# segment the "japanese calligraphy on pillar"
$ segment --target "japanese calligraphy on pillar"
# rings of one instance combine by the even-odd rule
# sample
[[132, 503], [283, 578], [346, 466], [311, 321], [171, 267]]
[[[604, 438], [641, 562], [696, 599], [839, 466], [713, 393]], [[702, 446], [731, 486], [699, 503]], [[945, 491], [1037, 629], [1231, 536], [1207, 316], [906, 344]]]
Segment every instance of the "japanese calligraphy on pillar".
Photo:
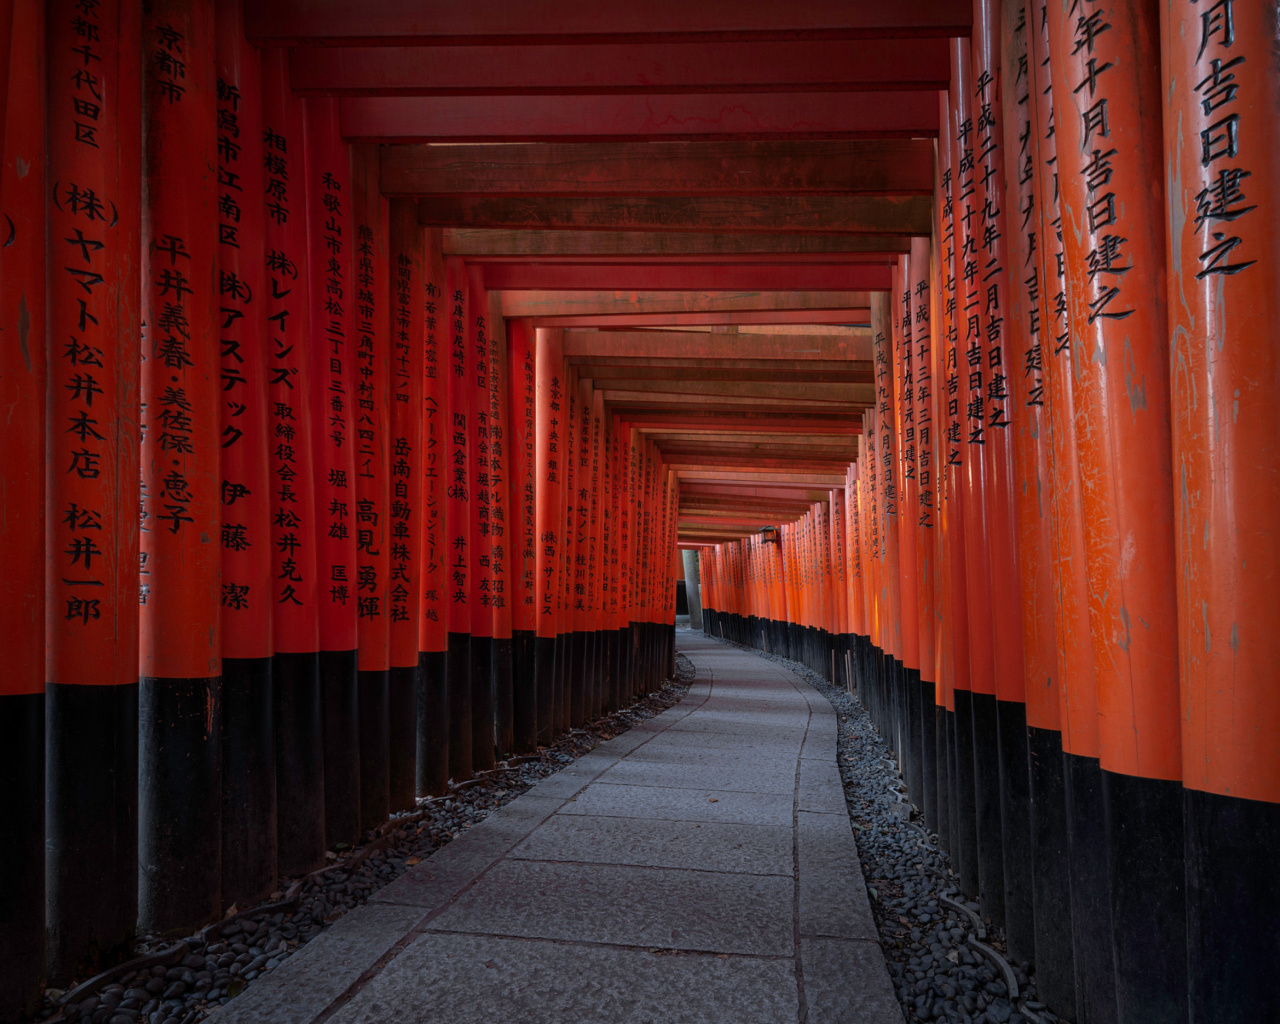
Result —
[[[144, 24], [144, 64], [147, 136], [144, 319], [142, 378], [144, 422], [142, 431], [141, 532], [142, 675], [187, 678], [218, 675], [221, 649], [217, 634], [194, 624], [221, 621], [215, 605], [222, 558], [216, 541], [218, 520], [217, 476], [219, 463], [218, 356], [215, 333], [213, 288], [217, 244], [214, 224], [215, 92], [212, 57], [212, 10], [159, 1], [151, 7]], [[86, 381], [85, 398], [93, 396]]]
[[360, 669], [379, 672], [389, 667], [389, 610], [387, 605], [390, 565], [390, 425], [389, 421], [390, 289], [388, 278], [388, 225], [386, 204], [375, 188], [377, 165], [369, 153], [359, 153], [358, 173], [353, 179], [354, 244], [352, 301], [355, 341], [354, 376], [355, 496], [357, 504], [356, 565], [356, 603], [360, 648]]
[[267, 341], [265, 314], [264, 205], [260, 198], [265, 191], [260, 69], [258, 53], [242, 38], [233, 23], [218, 25], [217, 137], [218, 333], [220, 348], [221, 473], [220, 488], [222, 567], [221, 594], [224, 655], [235, 658], [262, 658], [271, 654], [271, 551]]
[[510, 456], [510, 435], [507, 422], [506, 402], [508, 383], [507, 376], [505, 331], [500, 317], [496, 319], [491, 303], [489, 325], [489, 481], [490, 497], [489, 514], [491, 601], [496, 616], [509, 607], [507, 584], [509, 576], [508, 552], [511, 539], [508, 518], [508, 460]]
[[450, 612], [450, 633], [470, 633], [469, 607], [470, 561], [469, 513], [470, 495], [469, 467], [471, 454], [470, 398], [474, 388], [468, 376], [465, 270], [451, 261], [449, 265], [446, 290], [450, 331], [448, 452], [449, 456], [447, 493], [448, 501], [447, 537], [448, 585]]
[[932, 275], [925, 269], [918, 267], [914, 250], [911, 264], [913, 285], [911, 289], [910, 310], [913, 326], [913, 360], [911, 366], [912, 379], [907, 383], [905, 391], [910, 403], [914, 436], [907, 442], [915, 447], [910, 461], [917, 471], [917, 522], [920, 527], [933, 528], [935, 520], [935, 488], [932, 353], [933, 335], [930, 322], [931, 299], [929, 294]]
[[1004, 196], [1000, 87], [997, 49], [974, 45], [973, 54], [979, 65], [974, 76], [974, 100], [977, 191], [981, 207], [976, 229], [978, 237], [976, 249], [977, 273], [969, 283], [980, 295], [981, 352], [975, 364], [974, 338], [965, 351], [970, 375], [970, 416], [971, 438], [978, 419], [985, 413], [986, 427], [1003, 429], [1009, 426], [1009, 393], [1005, 359], [1006, 247], [1003, 210]]
[[319, 600], [321, 639], [324, 649], [348, 650], [356, 648], [358, 612], [357, 548], [362, 540], [369, 547], [380, 515], [371, 498], [362, 503], [357, 493], [355, 445], [352, 436], [354, 364], [347, 340], [351, 334], [350, 270], [351, 244], [349, 152], [339, 133], [336, 100], [310, 99], [306, 100], [308, 199], [311, 283], [311, 355], [317, 386], [313, 397], [312, 424], [314, 429], [317, 503], [323, 526], [317, 537], [317, 563], [325, 582]]
[[[263, 158], [266, 225], [265, 269], [267, 288], [268, 362], [271, 435], [268, 461], [271, 477], [275, 624], [275, 644], [277, 651], [304, 652], [317, 650], [315, 510], [310, 421], [310, 309], [308, 304], [306, 211], [302, 111], [289, 87], [287, 54], [268, 50], [263, 60], [264, 100]], [[225, 480], [222, 499], [228, 508], [239, 498], [240, 482]]]
[[124, 98], [140, 85], [125, 63], [136, 55], [138, 23], [129, 19], [117, 2], [50, 4], [47, 41], [50, 90], [48, 105], [48, 239], [49, 435], [48, 608], [50, 652], [49, 678], [55, 682], [115, 684], [136, 681], [138, 593], [137, 496], [138, 463], [137, 414], [139, 198], [139, 137]]
[[420, 644], [423, 651], [444, 650], [447, 646], [447, 615], [445, 609], [445, 542], [446, 430], [448, 373], [442, 345], [444, 335], [441, 305], [446, 285], [438, 232], [428, 230], [425, 260], [423, 360], [421, 535], [422, 539], [422, 590]]

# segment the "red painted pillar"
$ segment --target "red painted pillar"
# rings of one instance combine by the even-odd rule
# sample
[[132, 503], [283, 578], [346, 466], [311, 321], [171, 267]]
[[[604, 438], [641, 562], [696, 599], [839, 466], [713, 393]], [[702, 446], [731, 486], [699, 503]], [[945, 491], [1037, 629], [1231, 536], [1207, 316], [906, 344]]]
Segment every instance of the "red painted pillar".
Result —
[[364, 145], [353, 149], [351, 195], [353, 226], [351, 287], [345, 298], [353, 312], [354, 383], [352, 396], [351, 433], [355, 449], [356, 551], [354, 598], [357, 607], [360, 828], [367, 831], [386, 819], [390, 806], [390, 721], [388, 701], [390, 660], [391, 452], [390, 391], [391, 348], [389, 262], [390, 240], [389, 207], [378, 186], [378, 148]]
[[1274, 404], [1280, 312], [1275, 214], [1280, 170], [1280, 132], [1274, 104], [1280, 73], [1275, 56], [1280, 37], [1274, 7], [1233, 1], [1211, 4], [1169, 0], [1161, 5], [1165, 173], [1170, 231], [1168, 265], [1173, 416], [1183, 797], [1187, 860], [1186, 875], [1190, 1019], [1209, 1022], [1280, 1018], [1280, 992], [1259, 964], [1280, 962], [1280, 894], [1273, 878], [1274, 850], [1280, 839], [1280, 764], [1273, 741], [1280, 732], [1280, 697], [1274, 684], [1280, 633], [1280, 598], [1276, 584], [1280, 553], [1274, 524], [1280, 495], [1276, 472], [1280, 424]]
[[467, 371], [470, 461], [469, 470], [469, 549], [472, 560], [469, 593], [471, 624], [471, 670], [472, 771], [485, 771], [494, 766], [495, 727], [492, 666], [493, 644], [492, 583], [490, 523], [491, 499], [489, 484], [490, 427], [488, 307], [481, 269], [474, 265], [467, 267], [468, 291], [467, 320]]
[[1146, 57], [1158, 47], [1157, 4], [1136, 2], [1098, 4], [1086, 15], [1068, 15], [1051, 2], [1048, 13], [1069, 320], [1081, 385], [1076, 392], [1090, 621], [1097, 678], [1103, 814], [1094, 819], [1097, 840], [1107, 851], [1115, 981], [1114, 1008], [1101, 996], [1076, 1006], [1083, 1019], [1137, 1019], [1144, 1014], [1174, 1020], [1185, 1018], [1185, 929], [1183, 900], [1153, 901], [1150, 892], [1176, 892], [1183, 878], [1177, 652], [1170, 640], [1177, 628], [1166, 304], [1162, 139], [1152, 112], [1162, 108], [1158, 67]]
[[575, 380], [573, 396], [575, 446], [573, 460], [574, 477], [568, 504], [568, 525], [572, 548], [572, 560], [569, 564], [570, 578], [569, 596], [571, 613], [572, 633], [569, 687], [570, 703], [570, 725], [578, 729], [588, 720], [590, 703], [589, 642], [590, 627], [588, 562], [589, 552], [591, 414], [592, 402], [589, 381]]
[[149, 934], [198, 926], [220, 916], [220, 866], [206, 852], [220, 843], [221, 804], [220, 709], [221, 685], [219, 502], [219, 352], [214, 315], [216, 250], [214, 25], [212, 5], [165, 0], [149, 6], [143, 25], [146, 213], [143, 236], [143, 299], [141, 483], [141, 562], [139, 736], [139, 926]]
[[388, 712], [389, 718], [389, 799], [391, 812], [413, 808], [415, 795], [416, 721], [422, 588], [423, 413], [426, 283], [425, 233], [417, 223], [415, 207], [411, 201], [393, 200], [389, 207], [389, 310], [390, 314], [389, 419], [390, 534], [388, 602], [389, 642]]
[[[1051, 453], [1050, 501], [1052, 541], [1051, 568], [1061, 742], [1050, 733], [1032, 730], [1028, 741], [1041, 744], [1033, 764], [1033, 825], [1038, 842], [1037, 863], [1057, 864], [1057, 872], [1037, 872], [1037, 878], [1061, 878], [1059, 885], [1038, 889], [1037, 927], [1058, 925], [1042, 961], [1046, 997], [1066, 1015], [1075, 1015], [1077, 993], [1091, 987], [1099, 992], [1111, 988], [1109, 952], [1103, 939], [1107, 930], [1105, 885], [1096, 881], [1097, 846], [1088, 842], [1089, 824], [1097, 815], [1097, 784], [1066, 787], [1069, 765], [1085, 766], [1084, 782], [1096, 778], [1096, 770], [1084, 760], [1098, 756], [1098, 727], [1095, 678], [1089, 624], [1085, 554], [1078, 449], [1075, 428], [1075, 396], [1081, 371], [1079, 346], [1071, 344], [1061, 223], [1046, 2], [1036, 0], [1028, 39], [1029, 61], [1035, 78], [1037, 159], [1035, 186], [1039, 194], [1040, 273], [1044, 288], [1046, 350], [1044, 368], [1047, 383]], [[1056, 749], [1076, 757], [1056, 757]], [[1061, 816], [1052, 808], [1061, 803]]]
[[[1006, 795], [1025, 787], [1027, 823], [1024, 852], [1018, 832], [1006, 826], [1006, 891], [1008, 936], [1019, 955], [1036, 960], [1038, 984], [1042, 973], [1054, 994], [1070, 976], [1071, 960], [1064, 805], [1062, 801], [1057, 653], [1053, 588], [1052, 447], [1045, 362], [1052, 350], [1043, 333], [1049, 320], [1044, 283], [1037, 185], [1037, 109], [1026, 12], [1020, 0], [1002, 3], [1003, 67], [1009, 69], [1002, 80], [1003, 143], [1008, 167], [1004, 203], [1008, 238], [1010, 370], [1011, 419], [1025, 688], [1025, 740], [1020, 763], [1028, 769], [1015, 775], [1006, 769]], [[1001, 697], [1002, 751], [1007, 751], [1006, 721], [1019, 709]]]
[[996, 754], [996, 785], [992, 791], [979, 790], [980, 832], [999, 832], [1002, 844], [1002, 872], [992, 887], [992, 902], [999, 902], [1011, 950], [1018, 956], [1030, 955], [1033, 946], [1030, 892], [1029, 805], [1025, 719], [1025, 693], [1012, 431], [1019, 416], [1011, 388], [1016, 389], [1017, 362], [1025, 349], [1025, 336], [1011, 310], [1009, 237], [1015, 223], [1006, 203], [1005, 180], [1004, 95], [1012, 84], [1001, 64], [1001, 0], [975, 0], [972, 45], [976, 181], [979, 216], [980, 305], [986, 426], [984, 492], [995, 692], [994, 716], [987, 726], [975, 716], [975, 744], [992, 747]]
[[273, 447], [270, 426], [265, 229], [262, 82], [260, 53], [243, 38], [243, 5], [224, 0], [215, 7], [217, 102], [218, 339], [221, 351], [220, 424], [221, 639], [222, 643], [221, 741], [222, 779], [221, 886], [223, 906], [251, 903], [270, 893], [277, 878], [276, 795], [272, 663], [272, 508], [269, 454]]
[[88, 15], [74, 2], [50, 2], [47, 7], [49, 276], [47, 293], [49, 353], [47, 421], [46, 639], [47, 807], [46, 827], [49, 978], [58, 984], [118, 958], [129, 949], [137, 914], [138, 601], [139, 351], [141, 152], [141, 47], [139, 7], [114, 0], [103, 0]]
[[320, 643], [319, 666], [325, 766], [326, 842], [329, 848], [338, 843], [354, 843], [360, 832], [356, 542], [358, 528], [354, 437], [351, 421], [353, 397], [353, 352], [350, 310], [346, 293], [350, 283], [350, 178], [348, 149], [339, 136], [337, 100], [313, 97], [304, 103], [306, 195], [306, 220], [309, 256], [310, 337], [308, 347], [314, 382], [310, 407], [317, 516], [317, 597]]
[[903, 515], [911, 520], [915, 548], [916, 586], [915, 590], [919, 670], [918, 690], [921, 755], [920, 795], [928, 829], [937, 831], [936, 685], [934, 600], [936, 563], [934, 558], [935, 484], [932, 353], [934, 341], [932, 330], [933, 314], [931, 237], [919, 236], [912, 239], [909, 264], [909, 299], [903, 314], [911, 319], [911, 378], [904, 381], [910, 419], [904, 440], [910, 455], [903, 460], [915, 473], [915, 500]]
[[[273, 640], [275, 651], [272, 668], [276, 748], [278, 868], [281, 874], [294, 875], [313, 870], [322, 864], [325, 846], [323, 736], [319, 684], [318, 574], [316, 538], [318, 529], [310, 424], [312, 379], [304, 140], [302, 104], [291, 94], [287, 53], [272, 49], [263, 53], [263, 106], [265, 242], [270, 447], [269, 453], [272, 505]], [[224, 489], [223, 504], [238, 492]]]
[[9, 924], [0, 935], [0, 961], [8, 965], [0, 982], [0, 1019], [30, 1018], [38, 1008], [44, 980], [45, 870], [45, 655], [46, 589], [44, 550], [46, 526], [45, 502], [46, 388], [49, 354], [46, 350], [46, 299], [45, 24], [43, 5], [31, 0], [16, 0], [8, 11], [0, 51], [4, 58], [0, 168], [0, 319], [0, 418], [6, 425], [0, 448], [0, 476], [7, 482], [0, 498], [0, 560], [8, 569], [9, 593], [0, 606], [0, 640], [6, 653], [6, 670], [0, 678], [0, 760], [5, 783], [0, 789], [0, 819], [7, 822], [12, 835], [0, 856], [0, 916]]
[[470, 500], [472, 447], [471, 400], [474, 393], [473, 368], [467, 344], [467, 272], [461, 261], [450, 257], [446, 262], [445, 301], [448, 313], [450, 347], [447, 395], [449, 408], [447, 438], [448, 466], [445, 539], [447, 560], [448, 630], [447, 683], [449, 706], [449, 776], [456, 782], [472, 775], [472, 747], [470, 614], [471, 574], [475, 569], [470, 533]]
[[424, 230], [424, 308], [421, 446], [420, 589], [418, 650], [419, 678], [417, 733], [417, 794], [438, 796], [446, 791], [449, 777], [449, 732], [450, 710], [447, 669], [449, 602], [449, 555], [446, 526], [449, 467], [449, 354], [446, 344], [449, 326], [445, 265], [440, 228]]
[[605, 479], [607, 475], [607, 451], [604, 433], [605, 426], [603, 392], [593, 390], [591, 396], [590, 534], [587, 563], [589, 647], [591, 651], [589, 676], [590, 682], [588, 719], [594, 721], [605, 712], [607, 679], [603, 623], [604, 603], [607, 592], [604, 569], [605, 517]]
[[508, 399], [510, 385], [507, 358], [506, 323], [502, 315], [501, 294], [493, 291], [488, 297], [488, 324], [490, 383], [490, 448], [489, 455], [491, 594], [493, 629], [493, 681], [497, 756], [505, 758], [514, 752], [512, 580], [513, 544], [519, 540], [518, 525], [509, 493], [510, 467], [516, 454], [513, 448]]
[[507, 322], [508, 411], [507, 436], [509, 496], [507, 558], [509, 568], [508, 599], [511, 605], [513, 649], [513, 719], [514, 749], [517, 754], [529, 754], [537, 747], [536, 696], [534, 649], [538, 616], [537, 612], [536, 441], [535, 416], [536, 373], [532, 322], [522, 318]]
[[973, 262], [971, 240], [973, 172], [972, 149], [958, 144], [960, 90], [968, 90], [968, 55], [965, 41], [952, 41], [952, 88], [946, 104], [950, 181], [944, 213], [944, 258], [943, 281], [945, 292], [944, 308], [948, 311], [944, 357], [945, 393], [945, 464], [943, 520], [943, 568], [950, 623], [950, 757], [953, 768], [949, 791], [952, 826], [951, 850], [962, 890], [972, 895], [978, 892], [978, 859], [975, 821], [973, 763], [973, 678], [976, 673], [971, 652], [971, 639], [990, 636], [989, 629], [978, 628], [970, 619], [985, 611], [984, 600], [970, 601], [968, 579], [970, 514], [966, 501], [972, 457], [968, 416], [969, 374], [967, 353], [973, 328], [968, 307], [969, 279], [977, 276], [976, 267], [970, 275], [967, 264]]
[[[989, 574], [988, 496], [990, 471], [987, 449], [993, 433], [1003, 428], [989, 426], [989, 386], [995, 379], [988, 368], [984, 326], [991, 312], [985, 277], [990, 257], [986, 249], [984, 191], [981, 180], [987, 169], [979, 159], [991, 127], [985, 122], [981, 136], [976, 118], [984, 112], [974, 103], [979, 94], [973, 78], [970, 40], [952, 40], [952, 147], [954, 226], [956, 237], [957, 319], [961, 416], [964, 452], [961, 497], [965, 516], [966, 597], [969, 630], [970, 694], [957, 708], [957, 729], [961, 736], [961, 756], [973, 762], [973, 824], [977, 854], [977, 896], [985, 913], [1003, 919], [1003, 859], [999, 817], [999, 763], [996, 739], [996, 689], [992, 616], [992, 581]], [[964, 749], [971, 743], [971, 759]]]
[[536, 634], [534, 652], [537, 740], [542, 743], [551, 742], [554, 725], [555, 659], [560, 616], [560, 567], [562, 556], [562, 513], [564, 438], [566, 431], [566, 418], [563, 367], [563, 331], [538, 329], [535, 334], [536, 415], [535, 419], [536, 479]]

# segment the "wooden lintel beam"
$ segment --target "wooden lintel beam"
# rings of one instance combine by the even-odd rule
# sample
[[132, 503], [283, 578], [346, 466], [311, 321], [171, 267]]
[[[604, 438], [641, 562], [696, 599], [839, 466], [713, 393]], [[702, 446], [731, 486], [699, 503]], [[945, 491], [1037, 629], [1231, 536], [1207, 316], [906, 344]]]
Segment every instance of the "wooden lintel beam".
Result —
[[755, 399], [836, 402], [871, 404], [875, 397], [875, 386], [869, 383], [781, 383], [755, 381], [728, 381], [715, 379], [635, 380], [615, 382], [606, 390], [606, 396], [611, 392], [618, 395], [691, 396], [721, 396], [748, 399]]
[[586, 289], [610, 290], [683, 291], [692, 288], [703, 290], [798, 290], [802, 291], [889, 290], [892, 282], [890, 264], [836, 263], [712, 264], [676, 265], [649, 263], [536, 263], [483, 263], [485, 286], [494, 290], [518, 290], [527, 289], [576, 291]]
[[624, 313], [533, 315], [534, 327], [565, 328], [631, 329], [677, 329], [704, 330], [718, 326], [775, 326], [802, 327], [807, 325], [828, 326], [857, 329], [869, 338], [870, 307], [833, 307], [806, 309], [770, 309], [652, 313]]
[[380, 187], [389, 196], [484, 196], [611, 197], [694, 196], [931, 195], [933, 187], [933, 143], [923, 139], [879, 139], [863, 141], [649, 142], [552, 144], [540, 143], [511, 146], [473, 145], [389, 145], [381, 148]]
[[605, 381], [645, 380], [652, 381], [687, 379], [691, 374], [719, 380], [734, 381], [842, 383], [870, 383], [873, 379], [871, 368], [852, 368], [861, 364], [849, 363], [851, 368], [839, 370], [817, 369], [810, 371], [790, 368], [774, 370], [725, 366], [710, 366], [693, 361], [680, 366], [664, 367], [632, 367], [601, 365], [593, 361], [573, 363], [581, 377], [593, 379], [601, 387]]
[[949, 73], [946, 39], [746, 41], [699, 47], [678, 43], [604, 43], [588, 46], [566, 43], [448, 46], [306, 47], [291, 54], [291, 82], [296, 92], [329, 95], [548, 95], [563, 94], [838, 91], [852, 89], [946, 89]]
[[444, 254], [471, 257], [530, 256], [551, 257], [612, 256], [640, 257], [751, 256], [767, 255], [816, 256], [898, 253], [909, 251], [908, 235], [782, 234], [756, 233], [751, 234], [643, 231], [520, 230], [449, 227], [443, 229]]
[[654, 0], [638, 4], [603, 4], [581, 0], [494, 0], [481, 4], [423, 3], [419, 0], [384, 0], [372, 5], [351, 4], [348, 0], [267, 0], [246, 5], [246, 35], [258, 45], [463, 45], [537, 43], [680, 42], [773, 41], [876, 38], [944, 38], [971, 33], [972, 9], [968, 0], [914, 0], [910, 3], [849, 3], [842, 0], [813, 0], [804, 4], [779, 4], [774, 0]]
[[870, 338], [858, 335], [747, 335], [673, 331], [669, 332], [575, 331], [565, 332], [563, 346], [566, 358], [590, 358], [595, 356], [703, 360], [774, 359], [792, 362], [833, 361], [868, 364], [872, 356]]
[[417, 200], [419, 222], [426, 226], [545, 230], [549, 229], [671, 231], [743, 233], [803, 233], [928, 235], [931, 229], [932, 201], [930, 196], [818, 196], [702, 197], [665, 196], [634, 198], [618, 197], [434, 197]]
[[761, 291], [713, 292], [698, 290], [652, 293], [623, 290], [567, 292], [533, 291], [510, 291], [504, 295], [504, 310], [507, 317], [537, 317], [571, 315], [718, 313], [744, 313], [816, 310], [827, 312], [870, 309], [870, 293], [866, 291], [822, 292]]

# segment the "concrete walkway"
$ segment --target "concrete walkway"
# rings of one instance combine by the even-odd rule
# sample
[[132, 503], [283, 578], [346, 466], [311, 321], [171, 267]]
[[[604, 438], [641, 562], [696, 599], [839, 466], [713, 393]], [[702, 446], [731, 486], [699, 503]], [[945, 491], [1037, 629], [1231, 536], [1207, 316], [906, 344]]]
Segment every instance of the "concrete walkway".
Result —
[[537, 1024], [780, 1024], [902, 1024], [878, 944], [836, 767], [836, 719], [829, 702], [796, 676], [766, 659], [681, 630], [677, 645], [697, 666], [697, 680], [681, 704], [603, 745], [499, 810], [351, 912], [210, 1019], [218, 1024], [399, 1024], [403, 1022]]

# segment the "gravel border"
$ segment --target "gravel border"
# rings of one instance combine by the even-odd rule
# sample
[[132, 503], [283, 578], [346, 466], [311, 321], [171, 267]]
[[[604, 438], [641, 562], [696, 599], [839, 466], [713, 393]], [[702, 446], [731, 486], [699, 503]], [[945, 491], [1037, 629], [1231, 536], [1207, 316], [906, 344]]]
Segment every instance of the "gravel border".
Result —
[[603, 743], [682, 701], [696, 674], [690, 659], [677, 652], [675, 677], [632, 705], [564, 735], [534, 756], [509, 758], [494, 769], [452, 785], [446, 796], [418, 800], [416, 811], [399, 813], [369, 833], [360, 847], [326, 851], [326, 867], [301, 878], [282, 879], [278, 890], [260, 905], [243, 910], [233, 907], [225, 918], [176, 943], [153, 935], [136, 941], [135, 958], [66, 990], [46, 989], [44, 1005], [35, 1020], [49, 1024], [194, 1024], [244, 991], [256, 979], [270, 972], [345, 914], [487, 816]]
[[781, 665], [810, 684], [834, 706], [838, 721], [838, 765], [870, 902], [894, 990], [906, 1021], [957, 1024], [1052, 1024], [1060, 1019], [1037, 1000], [1032, 964], [1007, 960], [1003, 929], [982, 920], [978, 904], [961, 894], [947, 854], [939, 848], [937, 835], [926, 831], [921, 812], [908, 801], [907, 789], [889, 747], [875, 728], [859, 697], [833, 685], [801, 663], [712, 636], [717, 642], [746, 650]]

